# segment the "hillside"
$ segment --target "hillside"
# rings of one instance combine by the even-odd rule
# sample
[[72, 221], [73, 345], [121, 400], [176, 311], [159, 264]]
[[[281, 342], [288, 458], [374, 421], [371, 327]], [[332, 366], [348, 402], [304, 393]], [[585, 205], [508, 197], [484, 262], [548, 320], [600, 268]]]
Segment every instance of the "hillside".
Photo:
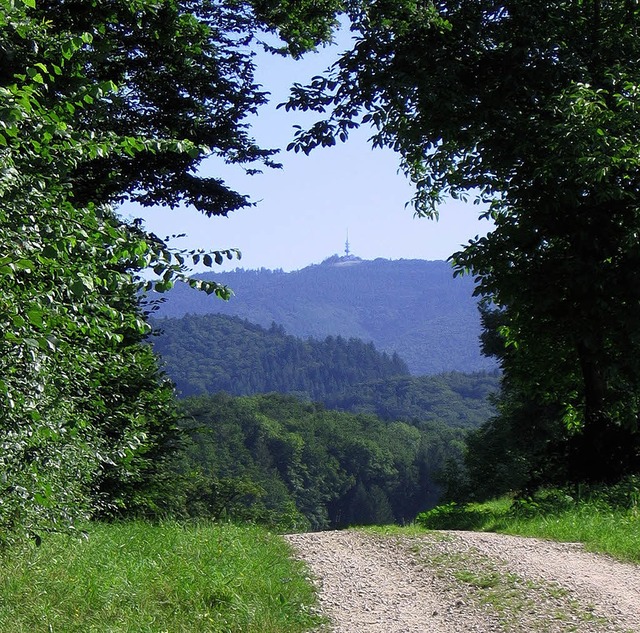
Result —
[[332, 336], [319, 340], [288, 335], [282, 327], [273, 325], [268, 329], [239, 318], [216, 314], [204, 315], [187, 315], [178, 319], [161, 319], [154, 322], [158, 332], [152, 339], [155, 350], [162, 356], [165, 368], [181, 396], [223, 393], [238, 396], [275, 392], [295, 395], [305, 400], [318, 401], [333, 409], [374, 414], [385, 420], [439, 422], [452, 427], [476, 428], [495, 413], [488, 399], [489, 394], [499, 389], [498, 373], [480, 372], [468, 375], [457, 372], [417, 377], [409, 375], [406, 365], [397, 355], [391, 356], [378, 352], [372, 343]]
[[217, 313], [238, 316], [266, 327], [274, 323], [283, 326], [290, 335], [317, 337], [339, 336], [373, 342], [378, 350], [391, 354], [396, 353], [407, 362], [410, 372], [416, 375], [455, 371], [471, 372], [495, 368], [493, 361], [481, 356], [478, 340], [480, 325], [471, 277], [453, 278], [450, 264], [441, 261], [405, 260], [394, 261], [379, 259], [371, 261], [333, 257], [320, 264], [289, 273], [268, 270], [250, 271], [239, 269], [231, 272], [201, 275], [232, 287], [235, 294], [228, 303], [197, 292], [185, 285], [178, 285], [166, 294], [156, 313], [160, 317], [180, 317], [188, 313], [195, 314]]
[[199, 508], [195, 516], [232, 517], [237, 520], [255, 520], [286, 531], [342, 528], [347, 526], [412, 521], [418, 513], [434, 506], [438, 501], [441, 489], [437, 475], [451, 458], [459, 458], [466, 430], [438, 424], [415, 424], [382, 421], [374, 416], [329, 410], [320, 404], [306, 402], [281, 394], [267, 394], [239, 397], [219, 394], [187, 398], [181, 402], [185, 427], [191, 430], [192, 443], [188, 449], [187, 471], [204, 475], [199, 488], [190, 500], [189, 508]]
[[203, 315], [187, 315], [178, 319], [164, 319], [153, 321], [159, 332], [152, 339], [154, 348], [162, 357], [168, 374], [175, 383], [179, 394], [185, 396], [217, 393], [221, 391], [238, 396], [272, 392], [295, 394], [310, 400], [323, 401], [328, 397], [334, 398], [347, 387], [408, 374], [407, 365], [396, 355], [391, 357], [376, 350], [373, 344], [358, 340], [330, 336], [321, 341], [311, 338], [303, 339], [287, 334], [282, 326], [273, 325], [269, 330], [240, 318], [217, 314]]
[[426, 376], [396, 376], [388, 379], [371, 381], [355, 385], [346, 385], [338, 394], [327, 397], [324, 402], [329, 408], [359, 413], [371, 413], [384, 420], [400, 420], [409, 422], [434, 423], [443, 423], [450, 427], [461, 428], [477, 428], [496, 413], [490, 397], [500, 390], [500, 378], [497, 371], [466, 374], [455, 372]]

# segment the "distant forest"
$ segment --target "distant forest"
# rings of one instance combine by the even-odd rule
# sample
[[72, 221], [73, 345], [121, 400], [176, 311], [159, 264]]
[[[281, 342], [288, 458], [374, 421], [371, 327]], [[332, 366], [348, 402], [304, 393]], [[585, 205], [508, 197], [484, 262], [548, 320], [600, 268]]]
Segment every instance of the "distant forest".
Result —
[[211, 314], [207, 315], [188, 315], [180, 319], [162, 319], [154, 323], [159, 331], [153, 338], [154, 347], [164, 360], [166, 371], [175, 382], [180, 396], [223, 393], [239, 396], [273, 392], [292, 394], [304, 400], [322, 402], [328, 407], [352, 412], [374, 414], [385, 420], [436, 421], [452, 426], [470, 428], [480, 425], [494, 413], [487, 396], [499, 388], [499, 378], [496, 372], [467, 374], [453, 372], [432, 376], [415, 377], [410, 375], [404, 362], [396, 354], [391, 357], [377, 351], [374, 345], [357, 340], [331, 336], [321, 341], [312, 338], [302, 339], [287, 334], [281, 326], [273, 325], [267, 329], [236, 317]]
[[288, 273], [263, 269], [258, 271], [242, 270], [200, 276], [229, 286], [235, 293], [228, 302], [216, 300], [179, 283], [163, 297], [164, 301], [156, 305], [155, 317], [180, 317], [186, 314], [205, 314], [216, 313], [239, 316], [267, 328], [273, 323], [280, 325], [291, 335], [321, 339], [330, 336], [373, 342], [377, 349], [392, 356], [395, 352], [405, 361], [413, 376], [453, 371], [471, 372], [495, 369], [496, 363], [481, 354], [479, 342], [481, 327], [476, 300], [473, 296], [473, 280], [467, 276], [454, 278], [451, 264], [441, 261], [403, 260], [347, 261], [334, 256], [321, 264]]
[[153, 343], [181, 396], [182, 425], [189, 438], [181, 469], [189, 484], [183, 489], [187, 515], [257, 521], [281, 530], [335, 528], [358, 524], [412, 521], [417, 513], [433, 506], [450, 487], [448, 473], [458, 473], [462, 464], [466, 437], [495, 414], [489, 395], [500, 389], [498, 372], [448, 373], [418, 377], [410, 375], [406, 363], [396, 354], [391, 356], [358, 339], [332, 335], [321, 340], [288, 335], [281, 325], [272, 324], [268, 329], [237, 317], [213, 314], [157, 319]]
[[330, 336], [322, 341], [311, 338], [305, 340], [286, 334], [284, 328], [274, 324], [268, 329], [234, 317], [211, 314], [207, 315], [188, 315], [180, 319], [167, 319], [155, 322], [160, 331], [153, 341], [155, 349], [165, 360], [169, 374], [175, 382], [179, 393], [184, 396], [223, 391], [235, 395], [247, 395], [270, 392], [295, 393], [312, 400], [323, 400], [329, 395], [340, 391], [342, 386], [401, 375], [409, 375], [407, 366], [396, 353], [393, 357], [378, 352], [372, 343], [365, 344], [361, 340]]

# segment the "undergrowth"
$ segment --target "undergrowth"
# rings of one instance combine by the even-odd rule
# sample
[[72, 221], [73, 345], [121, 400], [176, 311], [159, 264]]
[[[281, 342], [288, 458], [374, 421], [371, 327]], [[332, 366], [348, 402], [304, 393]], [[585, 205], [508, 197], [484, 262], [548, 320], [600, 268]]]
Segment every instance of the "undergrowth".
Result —
[[595, 487], [581, 486], [569, 489], [544, 489], [529, 497], [503, 498], [483, 503], [471, 503], [460, 505], [453, 503], [439, 506], [418, 516], [416, 522], [422, 527], [431, 529], [489, 531], [551, 539], [559, 541], [584, 543], [587, 549], [612, 555], [619, 559], [640, 562], [640, 477], [630, 477], [615, 486], [601, 486]]
[[88, 538], [81, 540], [56, 535], [42, 541], [42, 545], [6, 554], [0, 562], [0, 631], [8, 633], [211, 633], [301, 633], [318, 625], [313, 590], [305, 578], [302, 565], [290, 559], [288, 547], [282, 539], [256, 527], [238, 527], [231, 525], [209, 525], [187, 526], [176, 524], [151, 525], [143, 522], [90, 526]]

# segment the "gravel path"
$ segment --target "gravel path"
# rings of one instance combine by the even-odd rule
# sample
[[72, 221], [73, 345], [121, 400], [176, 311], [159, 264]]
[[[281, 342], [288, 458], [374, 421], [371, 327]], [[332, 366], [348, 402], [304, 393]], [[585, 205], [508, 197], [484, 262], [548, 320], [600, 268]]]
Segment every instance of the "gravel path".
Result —
[[414, 536], [383, 535], [364, 531], [350, 530], [286, 536], [297, 555], [307, 563], [312, 578], [318, 587], [321, 609], [332, 623], [323, 630], [339, 633], [640, 633], [640, 567], [621, 563], [607, 557], [586, 553], [581, 546], [486, 533], [452, 532], [432, 532]]

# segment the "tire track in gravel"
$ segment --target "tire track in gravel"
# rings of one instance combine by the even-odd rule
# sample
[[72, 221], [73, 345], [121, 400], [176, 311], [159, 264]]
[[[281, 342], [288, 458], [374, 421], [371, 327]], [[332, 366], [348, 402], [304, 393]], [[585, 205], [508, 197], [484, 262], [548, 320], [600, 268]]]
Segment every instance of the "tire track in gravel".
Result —
[[579, 546], [502, 535], [459, 532], [431, 532], [415, 536], [382, 535], [368, 531], [347, 530], [341, 531], [290, 535], [286, 537], [297, 556], [306, 562], [318, 592], [321, 610], [333, 623], [326, 631], [341, 633], [640, 633], [640, 567], [618, 562], [607, 557], [587, 553]]

